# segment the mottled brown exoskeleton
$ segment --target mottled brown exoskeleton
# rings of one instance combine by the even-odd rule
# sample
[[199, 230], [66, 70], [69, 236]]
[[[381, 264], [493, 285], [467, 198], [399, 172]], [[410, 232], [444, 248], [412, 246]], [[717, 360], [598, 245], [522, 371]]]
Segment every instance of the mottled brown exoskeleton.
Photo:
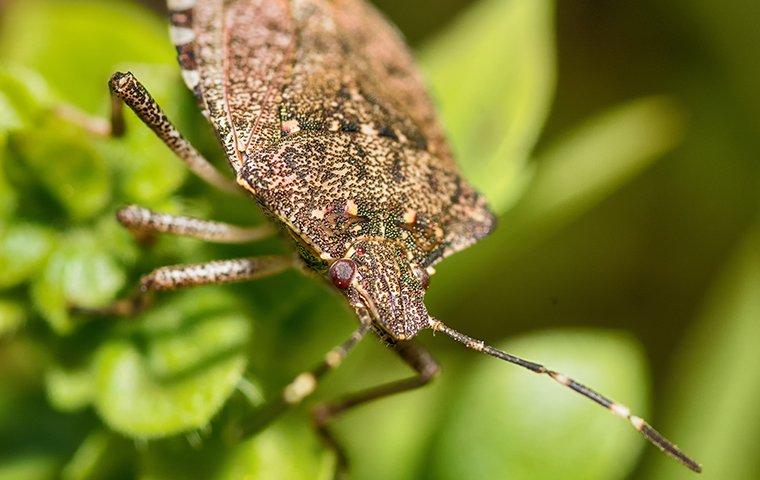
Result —
[[[248, 258], [160, 268], [142, 278], [139, 296], [116, 304], [108, 311], [127, 315], [144, 306], [151, 292], [205, 284], [250, 280], [302, 264], [319, 274], [344, 295], [357, 314], [360, 326], [345, 343], [328, 352], [319, 367], [295, 377], [274, 403], [283, 407], [298, 404], [315, 389], [320, 376], [338, 365], [367, 332], [373, 331], [417, 373], [414, 377], [358, 393], [314, 408], [313, 418], [319, 434], [337, 454], [340, 472], [345, 469], [346, 458], [327, 426], [332, 417], [358, 404], [425, 385], [440, 369], [428, 352], [411, 341], [424, 329], [441, 332], [472, 349], [546, 375], [626, 419], [651, 442], [697, 473], [701, 467], [628, 409], [564, 375], [496, 349], [456, 331], [429, 315], [422, 301], [436, 262], [477, 242], [495, 228], [495, 219], [483, 198], [461, 177], [422, 81], [399, 33], [374, 9], [362, 0], [168, 0], [171, 38], [176, 46], [182, 75], [217, 134], [234, 173], [237, 185], [215, 170], [175, 128], [133, 74], [116, 73], [109, 83], [114, 100], [110, 131], [116, 135], [123, 133], [121, 103], [126, 103], [195, 173], [217, 187], [230, 190], [243, 189], [296, 245], [300, 260], [283, 257]], [[119, 212], [118, 220], [139, 236], [170, 232], [218, 242], [242, 242], [260, 239], [276, 230], [269, 227], [245, 228], [184, 217], [172, 217], [130, 205]]]

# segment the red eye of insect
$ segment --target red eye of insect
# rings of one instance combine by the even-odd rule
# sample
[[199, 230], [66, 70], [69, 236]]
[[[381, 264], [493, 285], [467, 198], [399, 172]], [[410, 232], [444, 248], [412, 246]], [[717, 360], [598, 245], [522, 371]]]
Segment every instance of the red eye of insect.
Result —
[[340, 259], [331, 266], [329, 271], [329, 275], [332, 282], [337, 288], [344, 290], [349, 287], [356, 271], [356, 265], [354, 261], [349, 259]]

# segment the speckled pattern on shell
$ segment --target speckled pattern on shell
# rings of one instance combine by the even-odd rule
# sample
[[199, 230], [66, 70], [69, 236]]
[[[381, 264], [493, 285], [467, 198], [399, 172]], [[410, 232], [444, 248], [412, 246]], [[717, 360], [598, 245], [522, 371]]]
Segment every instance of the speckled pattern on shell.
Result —
[[[259, 204], [289, 231], [318, 270], [326, 269], [333, 260], [345, 257], [357, 258], [357, 244], [369, 242], [358, 254], [390, 257], [376, 260], [378, 271], [363, 274], [377, 276], [374, 286], [365, 285], [365, 292], [378, 304], [384, 287], [398, 304], [398, 295], [412, 295], [420, 304], [425, 291], [406, 291], [401, 278], [420, 268], [424, 269], [481, 239], [493, 229], [496, 221], [482, 197], [461, 177], [411, 55], [398, 32], [371, 6], [362, 0], [184, 0], [178, 3], [186, 9], [171, 11], [172, 28], [183, 76], [221, 140], [239, 183], [253, 194]], [[404, 337], [412, 336], [423, 326], [427, 313], [401, 304], [387, 315], [401, 315], [394, 321], [420, 325], [390, 329]], [[346, 293], [355, 306], [362, 301], [354, 288]]]

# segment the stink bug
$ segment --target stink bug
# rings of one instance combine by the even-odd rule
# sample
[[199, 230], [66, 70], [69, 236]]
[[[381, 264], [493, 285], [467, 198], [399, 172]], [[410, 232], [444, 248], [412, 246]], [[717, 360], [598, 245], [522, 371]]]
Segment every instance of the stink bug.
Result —
[[[114, 101], [110, 132], [115, 135], [123, 133], [122, 104], [129, 106], [196, 174], [219, 188], [246, 192], [297, 247], [297, 261], [288, 257], [248, 258], [160, 268], [142, 278], [139, 294], [112, 306], [106, 311], [128, 315], [143, 307], [152, 292], [206, 284], [250, 280], [301, 265], [316, 272], [345, 297], [358, 316], [359, 326], [347, 341], [328, 352], [319, 366], [296, 377], [274, 402], [282, 408], [297, 404], [314, 391], [321, 376], [341, 363], [352, 348], [371, 330], [417, 373], [414, 377], [367, 390], [315, 408], [312, 415], [319, 434], [336, 453], [340, 470], [345, 469], [346, 457], [328, 427], [331, 419], [348, 409], [373, 400], [424, 386], [440, 371], [430, 354], [412, 340], [425, 329], [442, 333], [469, 348], [547, 376], [623, 418], [653, 444], [697, 473], [701, 467], [626, 407], [560, 373], [492, 347], [451, 328], [428, 314], [423, 299], [436, 263], [482, 239], [495, 228], [495, 218], [484, 199], [461, 177], [414, 62], [398, 32], [374, 9], [362, 0], [168, 0], [171, 37], [176, 47], [183, 78], [218, 137], [235, 175], [237, 185], [215, 170], [175, 128], [144, 87], [129, 73], [116, 73], [109, 82]], [[243, 228], [215, 222], [160, 214], [131, 205], [119, 211], [118, 220], [138, 236], [169, 233], [222, 242], [251, 242], [275, 231], [269, 227]]]

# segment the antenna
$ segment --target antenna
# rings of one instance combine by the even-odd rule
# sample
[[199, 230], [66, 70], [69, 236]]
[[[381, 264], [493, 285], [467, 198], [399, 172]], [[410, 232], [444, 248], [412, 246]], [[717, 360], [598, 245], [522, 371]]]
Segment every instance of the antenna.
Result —
[[694, 472], [701, 473], [702, 469], [698, 463], [685, 454], [674, 444], [653, 428], [641, 418], [632, 414], [629, 408], [610, 399], [588, 387], [561, 373], [551, 370], [540, 364], [523, 359], [488, 345], [482, 341], [474, 339], [447, 326], [436, 319], [430, 318], [429, 325], [434, 332], [442, 332], [453, 339], [471, 349], [478, 351], [507, 362], [520, 366], [538, 374], [546, 374], [560, 384], [572, 390], [606, 408], [616, 415], [625, 419], [650, 442]]

